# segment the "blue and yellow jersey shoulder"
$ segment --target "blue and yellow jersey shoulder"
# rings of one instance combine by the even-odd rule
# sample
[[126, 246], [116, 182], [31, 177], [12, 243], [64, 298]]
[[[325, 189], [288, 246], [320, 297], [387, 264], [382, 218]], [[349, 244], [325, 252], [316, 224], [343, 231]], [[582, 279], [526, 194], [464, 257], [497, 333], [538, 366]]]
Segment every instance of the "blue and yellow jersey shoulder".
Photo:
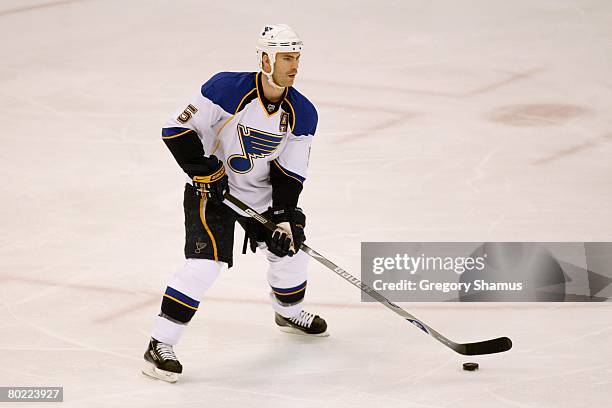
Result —
[[252, 72], [221, 72], [216, 74], [201, 87], [201, 95], [220, 107], [227, 113], [231, 115], [236, 113], [245, 106], [246, 99], [250, 96], [256, 97], [256, 73]]
[[290, 87], [285, 98], [293, 111], [294, 121], [292, 128], [292, 133], [296, 136], [309, 135], [313, 135], [315, 134], [318, 122], [318, 115], [314, 106], [307, 98], [294, 88]]

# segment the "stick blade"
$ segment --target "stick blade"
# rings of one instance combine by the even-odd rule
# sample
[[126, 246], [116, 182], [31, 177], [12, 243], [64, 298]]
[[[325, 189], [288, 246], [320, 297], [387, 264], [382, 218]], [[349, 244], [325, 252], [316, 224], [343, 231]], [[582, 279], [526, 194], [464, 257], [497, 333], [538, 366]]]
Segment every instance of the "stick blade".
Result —
[[503, 352], [510, 350], [512, 347], [512, 342], [510, 338], [506, 337], [502, 337], [480, 342], [473, 343], [457, 344], [458, 348], [452, 348], [457, 352], [463, 355], [478, 355], [491, 354]]

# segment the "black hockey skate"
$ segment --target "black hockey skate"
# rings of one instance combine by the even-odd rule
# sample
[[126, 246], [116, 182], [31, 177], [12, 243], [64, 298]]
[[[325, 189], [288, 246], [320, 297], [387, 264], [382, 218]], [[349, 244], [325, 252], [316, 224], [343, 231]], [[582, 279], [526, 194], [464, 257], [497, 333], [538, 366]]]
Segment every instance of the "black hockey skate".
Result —
[[329, 335], [327, 332], [327, 325], [325, 320], [317, 315], [311, 314], [302, 310], [298, 316], [291, 318], [286, 318], [275, 312], [275, 321], [281, 331], [294, 334], [324, 337]]
[[142, 373], [150, 377], [173, 383], [178, 380], [178, 376], [182, 371], [182, 366], [173, 351], [172, 345], [160, 342], [155, 339], [151, 338], [147, 349], [144, 355], [145, 365], [142, 370]]

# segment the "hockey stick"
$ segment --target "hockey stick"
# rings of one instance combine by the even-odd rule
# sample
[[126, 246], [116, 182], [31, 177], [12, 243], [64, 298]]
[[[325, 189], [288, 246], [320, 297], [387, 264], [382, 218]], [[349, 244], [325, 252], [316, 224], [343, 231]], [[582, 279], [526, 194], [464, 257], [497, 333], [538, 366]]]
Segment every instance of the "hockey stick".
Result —
[[[464, 355], [478, 355], [498, 353], [510, 350], [512, 346], [511, 340], [507, 337], [503, 337], [472, 343], [456, 343], [447, 338], [394, 303], [338, 266], [322, 255], [305, 244], [301, 245], [300, 249], [344, 279], [356, 287], [424, 332], [458, 353]], [[272, 232], [277, 229], [277, 225], [251, 208], [240, 200], [228, 193], [225, 195], [225, 199], [232, 203]]]

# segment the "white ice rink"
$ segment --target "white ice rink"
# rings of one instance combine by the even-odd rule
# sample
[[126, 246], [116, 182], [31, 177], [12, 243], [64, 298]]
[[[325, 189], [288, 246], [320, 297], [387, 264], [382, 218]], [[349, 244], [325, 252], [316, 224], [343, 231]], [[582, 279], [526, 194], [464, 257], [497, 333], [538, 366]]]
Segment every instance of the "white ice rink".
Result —
[[[460, 357], [377, 304], [361, 304], [359, 291], [312, 261], [306, 307], [328, 319], [330, 338], [307, 339], [278, 332], [268, 302], [264, 260], [256, 255], [236, 256], [235, 267], [222, 273], [175, 351], [186, 368], [179, 384], [166, 384], [140, 375], [142, 356], [166, 283], [183, 259], [182, 173], [160, 139], [161, 124], [214, 73], [224, 70], [256, 70], [255, 37], [264, 23], [285, 22], [293, 26], [306, 41], [296, 87], [316, 103], [320, 120], [301, 204], [308, 216], [307, 243], [359, 277], [360, 241], [612, 241], [612, 2], [603, 0], [339, 1], [270, 2], [73, 0], [69, 1], [0, 0], [0, 202], [0, 386], [64, 386], [65, 407], [399, 407], [403, 408], [482, 407], [604, 407], [612, 400], [612, 309], [610, 303], [470, 304], [413, 303], [401, 305], [455, 341], [474, 341], [497, 336], [511, 336], [515, 347], [508, 353], [478, 358]], [[462, 372], [461, 362], [476, 361], [482, 366], [478, 372]], [[235, 254], [240, 252], [242, 232], [237, 229]]]

